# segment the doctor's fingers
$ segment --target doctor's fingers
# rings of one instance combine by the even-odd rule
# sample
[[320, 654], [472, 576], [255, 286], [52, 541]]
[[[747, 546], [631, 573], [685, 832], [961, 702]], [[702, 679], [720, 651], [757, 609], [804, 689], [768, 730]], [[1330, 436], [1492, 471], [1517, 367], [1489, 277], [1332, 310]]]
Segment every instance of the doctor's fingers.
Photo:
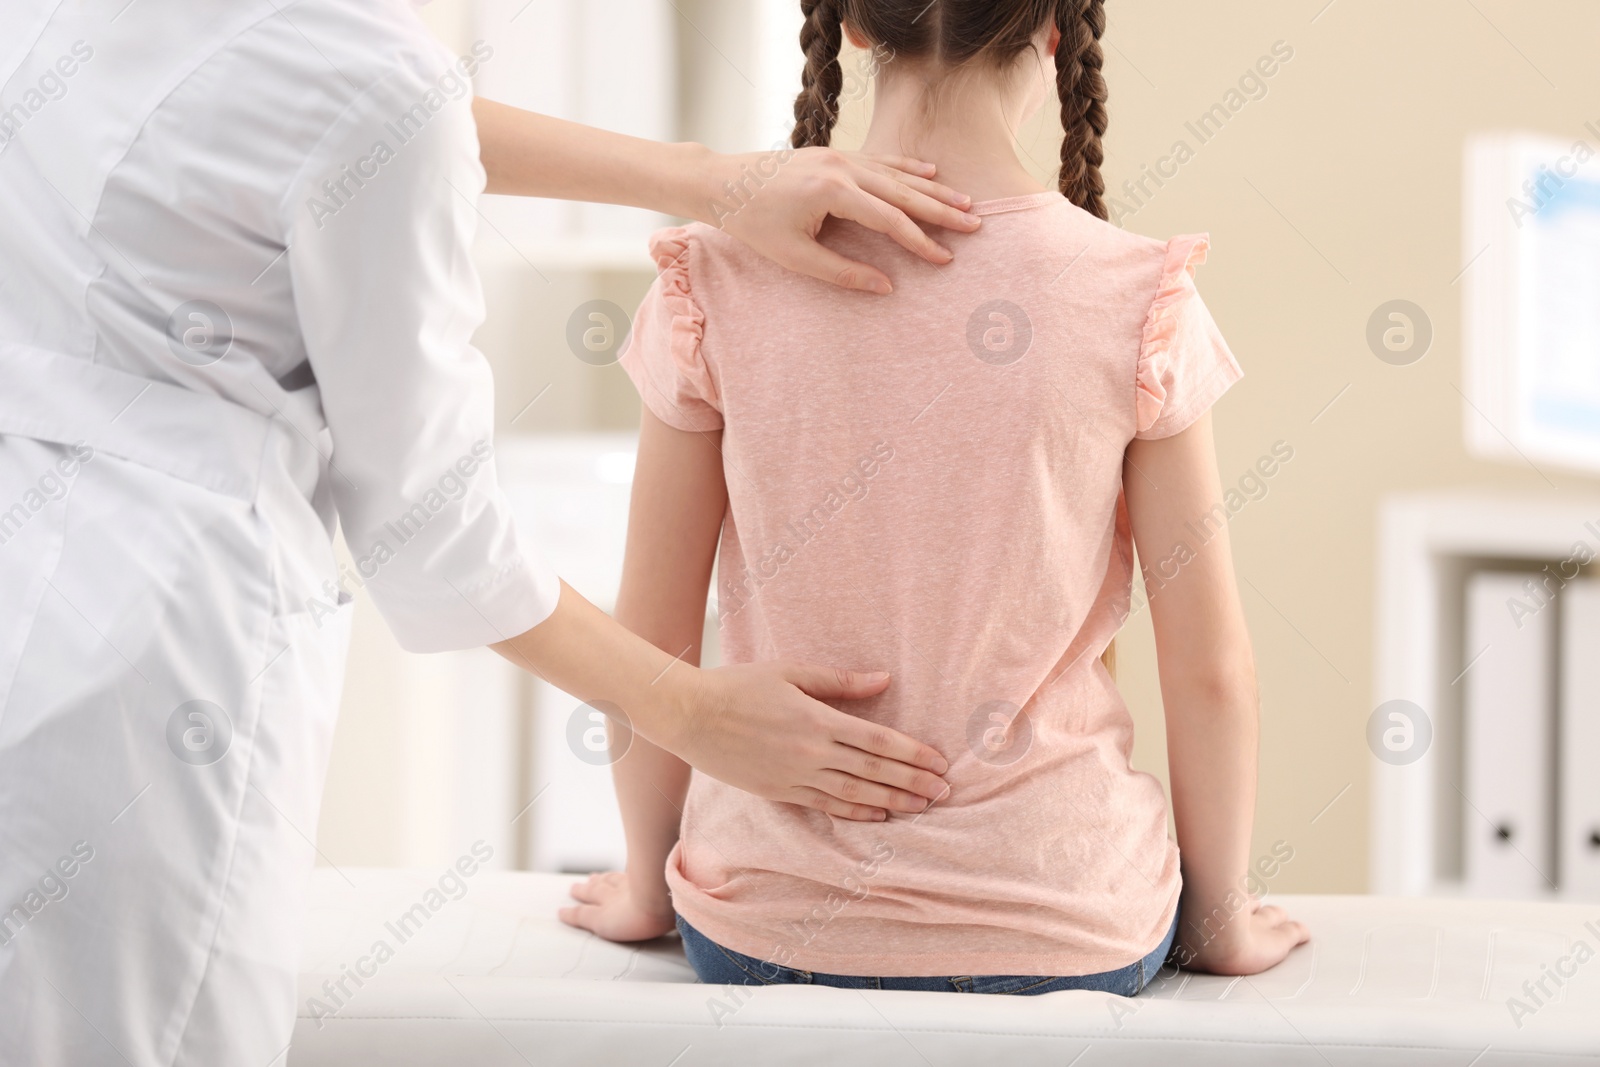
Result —
[[950, 191], [937, 184], [877, 163], [865, 162], [858, 182], [864, 190], [899, 209], [913, 219], [958, 232], [971, 232], [981, 227], [981, 217], [949, 204], [944, 198]]
[[[935, 180], [938, 172], [932, 164], [903, 156], [862, 153], [846, 153], [847, 158], [856, 163], [896, 179], [942, 203], [963, 210], [957, 214], [971, 222], [953, 227], [960, 229], [976, 228], [977, 220], [964, 211], [972, 202], [971, 197]], [[939, 222], [934, 218], [926, 218], [930, 222]]]
[[794, 787], [787, 795], [776, 795], [771, 798], [814, 809], [836, 817], [853, 821], [872, 822], [883, 822], [889, 817], [884, 809], [848, 802], [814, 787]]
[[888, 278], [882, 271], [863, 263], [851, 260], [825, 247], [812, 238], [797, 238], [792, 239], [792, 246], [773, 256], [775, 262], [792, 271], [846, 288], [886, 295], [893, 290]]
[[829, 214], [858, 223], [866, 228], [889, 236], [908, 250], [936, 265], [943, 265], [953, 259], [953, 253], [932, 238], [892, 201], [900, 196], [895, 190], [910, 192], [903, 185], [881, 175], [863, 171], [858, 187], [841, 189], [832, 203], [827, 205]]
[[894, 730], [838, 711], [832, 722], [832, 740], [836, 743], [828, 766], [868, 780], [917, 793], [931, 800], [941, 799], [948, 791], [948, 783], [940, 776], [949, 770], [948, 761], [933, 748]]
[[885, 785], [837, 769], [825, 768], [817, 773], [811, 782], [818, 790], [850, 804], [865, 805], [890, 811], [917, 814], [927, 809], [932, 803], [929, 799], [908, 790]]
[[[895, 759], [877, 755], [850, 744], [835, 743], [824, 773], [837, 774], [869, 784], [876, 789], [886, 788], [917, 801], [916, 807], [895, 806], [895, 810], [920, 811], [930, 802], [936, 802], [948, 796], [951, 788], [944, 779], [932, 772]], [[869, 803], [885, 806], [875, 793]], [[852, 801], [858, 798], [848, 793], [837, 794]]]
[[[881, 672], [862, 672], [790, 661], [782, 665], [783, 677], [813, 699], [812, 711], [832, 742], [882, 760], [870, 762], [838, 763], [838, 754], [826, 765], [877, 782], [922, 792], [930, 799], [939, 799], [948, 785], [937, 777], [949, 770], [949, 763], [937, 750], [898, 731], [836, 709], [821, 700], [870, 698], [883, 692], [891, 685], [889, 675]], [[907, 769], [932, 772], [929, 780], [904, 777]]]

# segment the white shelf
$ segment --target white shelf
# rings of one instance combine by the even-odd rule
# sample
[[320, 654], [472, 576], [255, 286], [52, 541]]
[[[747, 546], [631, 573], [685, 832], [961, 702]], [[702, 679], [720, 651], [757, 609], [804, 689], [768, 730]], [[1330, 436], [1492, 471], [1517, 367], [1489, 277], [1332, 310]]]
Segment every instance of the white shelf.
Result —
[[1460, 601], [1466, 575], [1486, 562], [1566, 561], [1580, 542], [1600, 553], [1600, 495], [1544, 495], [1449, 491], [1393, 495], [1381, 507], [1373, 707], [1395, 699], [1409, 701], [1421, 707], [1432, 723], [1432, 746], [1419, 760], [1397, 765], [1373, 758], [1370, 785], [1370, 891], [1390, 895], [1460, 895], [1465, 889], [1440, 872], [1455, 864], [1451, 843], [1460, 808], [1457, 757], [1460, 751], [1460, 679], [1466, 667]]

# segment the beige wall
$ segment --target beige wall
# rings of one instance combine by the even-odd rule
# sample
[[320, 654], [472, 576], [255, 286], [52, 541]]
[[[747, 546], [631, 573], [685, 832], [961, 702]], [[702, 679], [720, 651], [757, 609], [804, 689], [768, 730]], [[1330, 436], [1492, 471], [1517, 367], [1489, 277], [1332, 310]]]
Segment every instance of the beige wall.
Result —
[[[1231, 0], [1225, 3], [1113, 0], [1106, 44], [1111, 120], [1105, 176], [1113, 194], [1185, 139], [1195, 156], [1123, 225], [1150, 236], [1209, 230], [1215, 246], [1198, 284], [1248, 373], [1217, 410], [1218, 449], [1224, 482], [1235, 481], [1279, 440], [1293, 446], [1294, 457], [1232, 524], [1232, 538], [1260, 670], [1263, 722], [1257, 851], [1282, 838], [1297, 852], [1272, 888], [1288, 891], [1348, 892], [1366, 889], [1368, 806], [1364, 724], [1372, 708], [1375, 517], [1379, 499], [1391, 491], [1473, 485], [1568, 493], [1596, 491], [1596, 481], [1545, 469], [1556, 490], [1531, 468], [1475, 462], [1463, 450], [1460, 394], [1461, 146], [1466, 135], [1483, 129], [1529, 129], [1575, 139], [1600, 115], [1600, 4], [1579, 0]], [[1136, 763], [1164, 777], [1163, 730], [1147, 616], [1139, 615], [1122, 638], [1120, 677], [1139, 724]], [[1365, 347], [1365, 324], [1376, 306], [1395, 297], [1413, 300], [1430, 314], [1436, 336], [1428, 356], [1408, 368], [1383, 364]], [[1185, 125], [1217, 102], [1280, 40], [1294, 53], [1213, 140], [1201, 145]], [[532, 385], [538, 361], [565, 359], [554, 342], [506, 362], [518, 345], [485, 343], [505, 376]], [[1041, 176], [1053, 168], [1059, 131], [1047, 114], [1021, 140]], [[718, 60], [694, 40], [738, 19], [715, 19], [719, 0], [695, 0], [698, 31], [681, 25], [682, 43], [708, 64]], [[463, 34], [459, 4], [442, 1], [424, 10], [446, 36]], [[485, 338], [508, 337], [513, 299], [493, 296]], [[623, 400], [594, 400], [594, 422], [611, 426], [630, 409]], [[715, 114], [686, 115], [685, 134], [716, 140]], [[862, 131], [865, 103], [856, 103], [842, 125], [842, 144]], [[721, 93], [687, 94], [708, 108]]]

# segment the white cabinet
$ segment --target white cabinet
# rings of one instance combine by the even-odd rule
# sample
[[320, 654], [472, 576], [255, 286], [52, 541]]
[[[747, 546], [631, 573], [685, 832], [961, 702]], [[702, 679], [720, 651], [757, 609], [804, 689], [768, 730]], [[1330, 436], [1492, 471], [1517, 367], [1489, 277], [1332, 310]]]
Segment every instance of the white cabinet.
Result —
[[1403, 754], [1372, 741], [1370, 824], [1371, 891], [1385, 895], [1466, 894], [1600, 900], [1600, 847], [1588, 843], [1599, 827], [1594, 768], [1600, 761], [1600, 705], [1596, 704], [1600, 609], [1585, 568], [1600, 555], [1600, 497], [1443, 493], [1399, 494], [1386, 500], [1381, 513], [1375, 661], [1374, 715], [1392, 707], [1408, 708], [1407, 735], [1428, 740]]

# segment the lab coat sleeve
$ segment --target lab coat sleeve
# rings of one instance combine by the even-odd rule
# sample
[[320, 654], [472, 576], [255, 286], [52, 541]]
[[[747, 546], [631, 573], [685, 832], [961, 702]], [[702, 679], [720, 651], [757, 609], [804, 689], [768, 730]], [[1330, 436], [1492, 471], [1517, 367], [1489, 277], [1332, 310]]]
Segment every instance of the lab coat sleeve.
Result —
[[453, 99], [414, 64], [366, 92], [323, 139], [284, 203], [295, 303], [332, 439], [330, 483], [345, 538], [365, 587], [403, 647], [420, 653], [480, 646], [520, 634], [551, 615], [559, 596], [559, 579], [531, 546], [521, 542], [493, 460], [493, 382], [487, 360], [469, 342], [484, 313], [482, 289], [470, 253], [484, 181], [468, 93]]

